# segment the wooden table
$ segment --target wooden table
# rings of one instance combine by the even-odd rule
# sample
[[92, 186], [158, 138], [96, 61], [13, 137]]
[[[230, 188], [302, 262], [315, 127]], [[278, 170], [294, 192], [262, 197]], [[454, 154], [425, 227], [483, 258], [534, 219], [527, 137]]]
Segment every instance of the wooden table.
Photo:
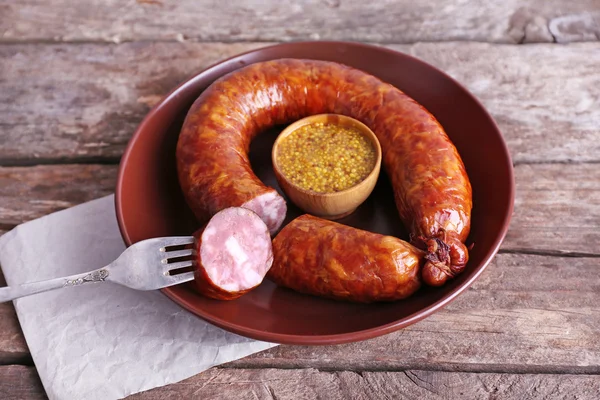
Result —
[[[0, 229], [6, 231], [23, 222], [113, 192], [119, 159], [132, 132], [153, 104], [185, 77], [223, 58], [273, 42], [306, 39], [328, 39], [370, 42], [414, 55], [446, 71], [469, 88], [489, 109], [503, 132], [514, 160], [517, 186], [515, 210], [511, 228], [498, 256], [472, 287], [442, 311], [402, 331], [359, 343], [327, 347], [281, 346], [205, 372], [180, 383], [131, 396], [138, 399], [196, 398], [414, 398], [418, 399], [497, 398], [562, 398], [597, 399], [600, 392], [600, 45], [600, 0], [468, 1], [413, 1], [309, 0], [294, 2], [244, 0], [229, 8], [224, 1], [103, 0], [0, 1]], [[11, 304], [0, 304], [0, 399], [37, 399], [45, 396]]]

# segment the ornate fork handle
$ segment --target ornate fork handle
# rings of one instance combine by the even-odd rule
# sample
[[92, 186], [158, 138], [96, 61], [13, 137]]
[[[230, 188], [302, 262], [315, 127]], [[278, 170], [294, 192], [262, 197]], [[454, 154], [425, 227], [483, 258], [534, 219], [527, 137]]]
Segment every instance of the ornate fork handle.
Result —
[[77, 286], [90, 283], [104, 282], [109, 276], [109, 270], [106, 266], [96, 270], [80, 274], [73, 275], [66, 277], [58, 278], [19, 285], [0, 288], [0, 302], [9, 301], [21, 297], [43, 292], [70, 286]]

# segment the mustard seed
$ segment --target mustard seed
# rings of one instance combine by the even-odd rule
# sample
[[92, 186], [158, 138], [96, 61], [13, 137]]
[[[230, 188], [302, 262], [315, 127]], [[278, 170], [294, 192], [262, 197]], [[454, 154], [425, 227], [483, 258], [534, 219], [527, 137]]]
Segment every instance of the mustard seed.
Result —
[[356, 185], [365, 179], [374, 168], [376, 160], [376, 153], [371, 141], [357, 129], [329, 123], [315, 123], [300, 127], [281, 141], [277, 153], [277, 161], [281, 171], [291, 182], [304, 189], [320, 193], [330, 193], [344, 190]]

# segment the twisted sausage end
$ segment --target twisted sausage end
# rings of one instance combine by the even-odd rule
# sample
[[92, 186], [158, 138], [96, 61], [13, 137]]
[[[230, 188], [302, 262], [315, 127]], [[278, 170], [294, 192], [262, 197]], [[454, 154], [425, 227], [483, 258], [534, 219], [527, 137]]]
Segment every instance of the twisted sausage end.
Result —
[[413, 244], [427, 252], [424, 257], [426, 261], [423, 267], [422, 274], [422, 278], [425, 283], [430, 286], [441, 286], [449, 279], [453, 278], [464, 270], [468, 260], [468, 251], [465, 245], [457, 238], [453, 236], [448, 237], [445, 231], [440, 230], [437, 237], [426, 238], [420, 237], [412, 240]]

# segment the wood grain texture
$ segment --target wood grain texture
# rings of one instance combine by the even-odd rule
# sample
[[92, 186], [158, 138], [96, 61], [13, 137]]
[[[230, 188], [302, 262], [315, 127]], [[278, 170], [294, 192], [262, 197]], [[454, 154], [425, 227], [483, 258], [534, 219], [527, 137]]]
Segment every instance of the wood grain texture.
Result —
[[600, 64], [600, 44], [573, 45], [556, 47], [545, 45], [534, 45], [521, 47], [484, 44], [461, 45], [425, 43], [411, 46], [409, 53], [440, 68], [465, 86], [479, 99], [494, 118], [503, 134], [515, 163], [582, 162], [600, 162], [600, 75], [596, 66]]
[[[323, 348], [295, 346], [283, 346], [240, 361], [234, 365], [246, 367], [299, 367], [365, 369], [432, 369], [503, 372], [555, 372], [600, 373], [600, 339], [596, 333], [600, 330], [600, 286], [596, 279], [598, 258], [599, 192], [600, 172], [595, 164], [562, 165], [558, 164], [517, 165], [517, 204], [513, 223], [502, 251], [531, 252], [543, 255], [500, 254], [473, 286], [446, 309], [405, 330], [363, 343]], [[12, 221], [47, 213], [56, 208], [66, 207], [86, 200], [85, 196], [67, 189], [73, 185], [88, 193], [110, 192], [117, 167], [88, 165], [84, 166], [8, 167], [0, 168], [0, 176], [13, 177], [2, 184], [1, 204], [13, 204], [15, 217], [7, 217]], [[584, 248], [596, 252], [589, 257], [563, 257], [544, 249], [568, 251]], [[570, 242], [553, 233], [562, 229], [568, 219], [573, 237]], [[15, 346], [10, 338], [20, 334], [17, 326], [1, 331], [9, 339], [0, 342]], [[35, 199], [53, 199], [44, 210]], [[19, 187], [18, 196], [11, 196], [9, 187]], [[51, 192], [38, 189], [39, 183], [52, 188]], [[531, 234], [532, 228], [537, 226], [536, 236]], [[538, 242], [528, 238], [542, 237]]]
[[419, 369], [453, 371], [531, 373], [600, 373], [600, 339], [597, 334], [600, 327], [600, 286], [597, 279], [597, 259], [585, 258], [569, 258], [513, 254], [499, 254], [472, 287], [444, 309], [425, 319], [400, 331], [363, 342], [326, 347], [280, 346], [228, 364], [237, 368], [317, 368], [321, 370], [390, 370]]
[[[7, 303], [0, 303], [0, 365], [10, 364], [31, 363], [31, 357], [19, 324], [14, 307], [11, 301]], [[7, 285], [0, 269], [0, 287]], [[0, 398], [2, 398], [1, 393], [0, 389]], [[1, 237], [2, 232], [0, 232]]]
[[[502, 250], [506, 252], [538, 253], [543, 255], [502, 254], [469, 291], [449, 307], [450, 312], [442, 312], [397, 335], [408, 338], [396, 344], [396, 336], [375, 343], [367, 353], [357, 347], [349, 353], [366, 354], [361, 359], [345, 359], [344, 350], [330, 361], [315, 359], [300, 348], [299, 353], [277, 355], [278, 349], [268, 358], [258, 358], [267, 365], [284, 366], [296, 359], [300, 360], [298, 366], [330, 367], [346, 360], [349, 367], [393, 368], [400, 366], [415, 368], [437, 364], [449, 369], [457, 361], [461, 368], [496, 368], [504, 363], [518, 371], [522, 368], [535, 371], [543, 366], [547, 356], [551, 361], [550, 368], [572, 371], [586, 371], [600, 367], [600, 356], [595, 349], [600, 344], [590, 333], [600, 329], [598, 309], [589, 307], [599, 302], [600, 286], [589, 276], [596, 276], [597, 257], [600, 252], [600, 171], [595, 164], [532, 164], [516, 166], [517, 197], [514, 218]], [[38, 217], [112, 192], [118, 167], [98, 165], [50, 165], [33, 167], [0, 167], [0, 222], [6, 226]], [[25, 359], [27, 349], [11, 305], [1, 305], [0, 310], [5, 318], [0, 319], [0, 362]], [[368, 360], [395, 343], [400, 357], [373, 362]], [[573, 253], [589, 254], [591, 258], [570, 258]], [[480, 343], [482, 351], [473, 350], [472, 343]], [[453, 329], [453, 325], [464, 325], [459, 332]], [[410, 346], [411, 351], [407, 357], [404, 346]], [[519, 358], [532, 356], [531, 360]]]
[[[510, 374], [449, 372], [414, 370], [391, 372], [320, 371], [314, 369], [240, 369], [214, 368], [180, 382], [132, 395], [126, 399], [139, 400], [195, 398], [211, 400], [225, 399], [263, 399], [267, 400], [304, 399], [348, 399], [365, 400], [386, 398], [434, 400], [451, 399], [477, 399], [481, 398], [533, 400], [542, 399], [594, 399], [600, 389], [600, 377], [596, 375]], [[47, 399], [34, 367], [14, 366], [0, 366], [0, 397], [5, 400]]]
[[600, 169], [596, 163], [589, 164], [540, 164], [518, 165], [515, 169], [516, 192], [514, 213], [510, 228], [502, 248], [506, 250], [518, 251], [527, 249], [555, 255], [585, 255], [600, 256]]
[[[20, 44], [0, 46], [0, 56], [3, 60], [3, 78], [0, 82], [0, 165], [12, 165], [54, 162], [93, 162], [97, 160], [117, 161], [138, 124], [151, 107], [165, 94], [188, 76], [217, 61], [264, 44], [180, 43], [127, 43], [119, 45], [82, 44], [76, 45], [30, 45]], [[480, 99], [496, 120], [505, 137], [515, 163], [566, 162], [600, 162], [600, 77], [597, 67], [600, 63], [600, 43], [585, 43], [560, 46], [544, 45], [516, 46], [479, 43], [423, 43], [412, 45], [392, 45], [388, 47], [411, 54], [442, 69], [462, 83]], [[43, 62], [44, 68], [29, 67]]]
[[31, 357], [15, 312], [14, 306], [10, 303], [2, 303], [0, 306], [0, 365], [13, 364], [32, 364]]
[[[507, 251], [542, 252], [546, 254], [567, 256], [585, 255], [596, 256], [600, 255], [600, 179], [600, 168], [595, 164], [529, 164], [517, 165], [515, 169], [516, 189], [515, 211], [508, 234], [502, 248]], [[47, 165], [32, 167], [0, 167], [0, 228], [10, 229], [17, 224], [112, 193], [116, 184], [117, 166], [109, 165]]]
[[600, 4], [593, 10], [579, 14], [570, 14], [554, 18], [549, 22], [548, 27], [549, 33], [555, 38], [558, 43], [566, 43], [574, 41], [596, 40], [600, 39]]
[[[118, 46], [108, 45], [0, 45], [0, 57], [4, 63], [3, 78], [0, 82], [0, 135], [2, 142], [0, 153], [0, 165], [12, 164], [16, 160], [25, 160], [26, 164], [54, 161], [70, 161], [102, 159], [117, 162], [134, 130], [152, 106], [186, 77], [219, 60], [256, 47], [261, 44], [225, 45], [199, 44], [191, 45], [168, 43], [133, 43]], [[31, 68], [30, 65], [42, 63], [45, 68]]]
[[4, 18], [0, 19], [0, 38], [5, 41], [105, 41], [116, 42], [140, 40], [269, 41], [320, 39], [405, 43], [421, 41], [447, 41], [466, 40], [486, 42], [524, 43], [537, 41], [596, 40], [592, 35], [561, 35], [561, 29], [550, 34], [548, 25], [555, 19], [597, 11], [600, 3], [596, 0], [581, 0], [574, 2], [547, 0], [490, 2], [479, 0], [469, 2], [436, 0], [425, 2], [413, 2], [409, 0], [379, 0], [367, 2], [356, 0], [304, 0], [291, 3], [272, 1], [250, 0], [237, 1], [234, 5], [214, 0], [169, 2], [161, 0], [89, 0], [81, 2], [58, 0], [51, 3], [27, 0], [18, 3], [2, 0], [0, 10]]
[[555, 375], [528, 374], [522, 375], [483, 373], [443, 372], [415, 370], [409, 370], [401, 372], [356, 372], [350, 371], [330, 372], [307, 369], [284, 370], [278, 369], [250, 370], [238, 369], [213, 369], [178, 383], [131, 396], [127, 399], [138, 400], [194, 398], [209, 399], [262, 399], [267, 400], [324, 399], [354, 399], [358, 400], [393, 399], [410, 399], [431, 400], [454, 399], [518, 399], [522, 400], [547, 399], [594, 399], [600, 390], [600, 376], [592, 375]]
[[[470, 289], [444, 310], [402, 331], [360, 343], [328, 347], [282, 346], [236, 362], [229, 366], [260, 368], [266, 367], [371, 370], [427, 369], [531, 373], [600, 373], [600, 340], [596, 334], [600, 328], [600, 311], [598, 304], [600, 289], [597, 280], [589, 278], [597, 275], [597, 258], [578, 258], [501, 253]], [[591, 233], [597, 221], [593, 216], [597, 212], [598, 188], [597, 169], [594, 164], [558, 165], [535, 164], [517, 166], [517, 206], [511, 231], [528, 228], [519, 224], [544, 220], [551, 231], [560, 229], [564, 215], [573, 215], [578, 224], [587, 224]], [[116, 166], [58, 166], [20, 167], [0, 168], [0, 176], [4, 176], [2, 204], [12, 203], [20, 215], [37, 202], [18, 202], [18, 199], [47, 198], [48, 192], [37, 187], [42, 184], [55, 190], [50, 198], [61, 203], [48, 203], [48, 210], [34, 207], [31, 216], [48, 213], [53, 209], [73, 205], [85, 199], [66, 189], [75, 181], [80, 188], [92, 193], [96, 190], [111, 190], [97, 178], [104, 175], [106, 182], [114, 180]], [[0, 340], [0, 353], [4, 352], [5, 361], [22, 356], [24, 347], [14, 350], [16, 343], [24, 343], [17, 325], [3, 325]], [[510, 239], [510, 233], [504, 247], [519, 245], [518, 235]], [[11, 187], [20, 189], [10, 202], [5, 201]], [[544, 214], [536, 210], [536, 205], [549, 203]], [[573, 203], [578, 203], [582, 212], [573, 212]], [[599, 241], [584, 237], [591, 246]], [[574, 229], [573, 234], [582, 236], [581, 230]]]
[[19, 365], [8, 365], [6, 366], [0, 366], [0, 398], [4, 400], [40, 400], [47, 399], [46, 395], [37, 373], [34, 367], [23, 366]]
[[8, 167], [0, 168], [0, 226], [9, 229], [18, 224], [63, 209], [113, 193], [115, 187], [118, 166], [113, 165], [52, 165], [48, 166], [24, 167]]

